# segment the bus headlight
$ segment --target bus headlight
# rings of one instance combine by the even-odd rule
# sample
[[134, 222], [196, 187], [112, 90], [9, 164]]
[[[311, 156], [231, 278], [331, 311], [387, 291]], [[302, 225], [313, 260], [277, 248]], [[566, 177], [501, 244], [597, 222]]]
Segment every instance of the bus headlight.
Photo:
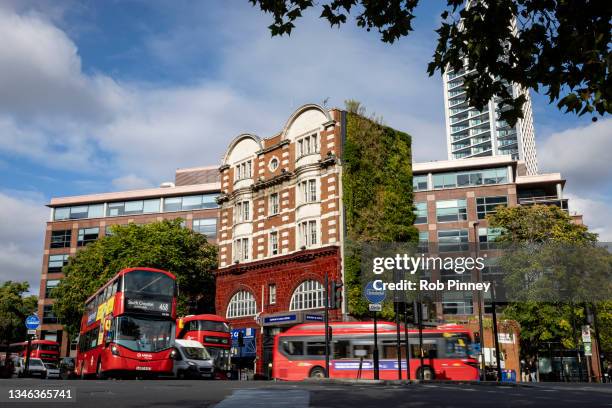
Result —
[[113, 344], [111, 347], [111, 353], [114, 355], [118, 356], [120, 355], [119, 350], [117, 346]]
[[170, 358], [172, 359], [176, 359], [177, 355], [177, 351], [178, 350], [174, 349], [170, 352]]

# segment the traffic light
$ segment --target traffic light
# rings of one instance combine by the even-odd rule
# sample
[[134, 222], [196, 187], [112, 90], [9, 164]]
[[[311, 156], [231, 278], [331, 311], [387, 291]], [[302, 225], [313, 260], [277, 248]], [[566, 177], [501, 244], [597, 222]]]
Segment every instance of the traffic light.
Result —
[[404, 303], [405, 307], [405, 321], [408, 323], [416, 324], [417, 319], [416, 316], [416, 302], [406, 302]]
[[340, 282], [332, 281], [331, 285], [330, 308], [331, 309], [336, 309], [341, 307], [342, 301], [342, 290], [343, 284]]
[[238, 331], [238, 347], [244, 347], [244, 336], [241, 330], [239, 333]]
[[480, 333], [478, 332], [473, 332], [474, 342], [475, 344], [479, 344], [480, 346]]
[[333, 336], [333, 331], [331, 326], [329, 326], [328, 329], [328, 340], [331, 344]]
[[415, 300], [414, 302], [413, 300], [413, 320], [414, 324], [420, 324], [421, 318], [421, 304]]

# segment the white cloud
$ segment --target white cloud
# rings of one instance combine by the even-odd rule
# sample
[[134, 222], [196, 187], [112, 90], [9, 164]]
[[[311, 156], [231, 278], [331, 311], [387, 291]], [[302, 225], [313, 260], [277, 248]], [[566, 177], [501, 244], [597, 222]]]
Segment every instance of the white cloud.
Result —
[[590, 231], [599, 234], [599, 241], [604, 242], [612, 242], [612, 219], [609, 214], [612, 214], [612, 205], [609, 200], [600, 200], [572, 194], [565, 194], [569, 199], [570, 213], [582, 214], [584, 223], [588, 226]]
[[68, 117], [78, 121], [87, 120], [101, 120], [111, 114], [121, 99], [120, 90], [109, 77], [98, 75], [89, 76], [82, 73], [81, 62], [76, 46], [65, 33], [47, 21], [35, 14], [18, 15], [0, 8], [0, 36], [3, 40], [3, 46], [0, 46], [0, 64], [3, 68], [0, 74], [0, 111], [7, 111], [16, 116], [32, 122], [33, 118]]
[[45, 227], [45, 223], [48, 219], [49, 211], [44, 205], [44, 198], [37, 193], [27, 192], [4, 191], [0, 193], [0, 248], [0, 282], [8, 280], [26, 281], [30, 282], [30, 291], [37, 295], [40, 282], [40, 275], [42, 264], [42, 253]]
[[612, 119], [602, 119], [589, 125], [569, 129], [555, 133], [539, 144], [538, 149], [538, 156], [541, 172], [559, 172], [567, 181], [564, 194], [569, 198], [570, 211], [582, 214], [586, 225], [594, 232], [599, 233], [601, 241], [612, 241], [612, 220], [610, 216], [612, 212], [612, 167], [609, 163], [612, 159]]
[[612, 119], [602, 119], [586, 126], [569, 129], [553, 134], [544, 141], [539, 143], [538, 150], [538, 157], [541, 171], [561, 172], [568, 179], [568, 187], [573, 191], [595, 191], [599, 189], [600, 194], [610, 194], [609, 190], [612, 185], [612, 167], [609, 163], [612, 159]]
[[[94, 173], [111, 168], [118, 174], [129, 174], [143, 182], [122, 185], [156, 184], [173, 177], [172, 168], [217, 163], [228, 142], [239, 133], [252, 132], [264, 137], [272, 135], [281, 128], [293, 110], [303, 103], [318, 102], [329, 96], [332, 105], [341, 106], [346, 98], [360, 99], [370, 111], [383, 114], [386, 123], [412, 134], [416, 161], [444, 158], [444, 133], [441, 103], [442, 91], [438, 79], [428, 79], [425, 73], [426, 53], [413, 42], [408, 46], [383, 46], [377, 41], [367, 41], [350, 31], [319, 30], [306, 23], [290, 38], [276, 38], [271, 40], [262, 16], [254, 21], [252, 10], [247, 13], [240, 12], [230, 17], [238, 32], [218, 24], [207, 30], [197, 29], [189, 44], [201, 44], [214, 31], [225, 44], [218, 44], [218, 78], [196, 79], [188, 86], [157, 86], [145, 83], [121, 82], [101, 73], [91, 74], [83, 72], [76, 45], [64, 32], [38, 14], [19, 14], [0, 9], [0, 36], [8, 38], [13, 47], [0, 46], [0, 64], [13, 68], [0, 71], [0, 129], [3, 133], [0, 150], [46, 163], [51, 167]], [[183, 47], [189, 30], [178, 28], [164, 37], [152, 37], [150, 47], [164, 63], [180, 60], [184, 54], [193, 55], [199, 47]]]
[[119, 190], [132, 190], [137, 189], [148, 188], [153, 186], [149, 181], [133, 174], [127, 174], [129, 175], [119, 177], [112, 180], [112, 185]]

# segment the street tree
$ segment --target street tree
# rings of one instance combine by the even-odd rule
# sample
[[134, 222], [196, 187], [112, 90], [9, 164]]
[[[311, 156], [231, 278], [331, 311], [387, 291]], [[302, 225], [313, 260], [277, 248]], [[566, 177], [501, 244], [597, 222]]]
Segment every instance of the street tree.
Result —
[[63, 269], [65, 277], [51, 295], [56, 300], [53, 306], [54, 312], [72, 337], [78, 333], [85, 300], [122, 269], [130, 267], [152, 267], [170, 271], [176, 275], [179, 287], [178, 310], [181, 315], [190, 312], [212, 312], [214, 308], [214, 280], [212, 272], [216, 267], [217, 248], [208, 242], [205, 236], [183, 227], [181, 218], [172, 221], [166, 220], [144, 225], [130, 224], [123, 226], [112, 226], [110, 235], [89, 244], [75, 255]]
[[[612, 257], [607, 248], [603, 248], [597, 244], [597, 235], [588, 231], [586, 226], [575, 223], [567, 212], [555, 206], [536, 205], [503, 208], [498, 206], [496, 213], [487, 217], [490, 228], [501, 228], [501, 234], [497, 241], [503, 250], [503, 255], [496, 260], [503, 272], [505, 289], [510, 302], [503, 312], [505, 317], [518, 321], [521, 326], [521, 350], [525, 355], [533, 356], [540, 350], [547, 348], [548, 343], [557, 343], [568, 349], [578, 348], [580, 326], [586, 323], [586, 306], [592, 304], [602, 311], [609, 311], [612, 288]], [[602, 340], [602, 349], [612, 351], [612, 344], [605, 335]], [[608, 317], [604, 312], [602, 319]]]
[[[30, 285], [26, 282], [21, 282], [5, 281], [0, 288], [0, 342], [8, 345], [14, 342], [26, 340], [27, 330], [25, 324], [25, 318], [31, 314], [36, 313], [37, 307], [37, 297], [32, 295], [27, 295]], [[8, 347], [7, 349], [7, 357], [8, 355]]]
[[[581, 0], [552, 1], [546, 0], [488, 0], [470, 1], [467, 8], [465, 0], [449, 0], [441, 13], [440, 27], [436, 29], [438, 43], [427, 69], [430, 76], [450, 68], [456, 71], [462, 70], [466, 61], [469, 74], [465, 75], [464, 84], [470, 105], [482, 110], [493, 96], [499, 98], [502, 118], [512, 125], [524, 115], [525, 96], [512, 94], [507, 85], [512, 82], [526, 89], [542, 90], [548, 97], [550, 103], [557, 102], [558, 108], [581, 115], [591, 113], [594, 119], [612, 112], [612, 83], [609, 79], [612, 3], [606, 0], [585, 1]], [[332, 27], [344, 25], [351, 14], [355, 15], [357, 26], [378, 32], [383, 42], [392, 43], [413, 32], [413, 23], [419, 0], [374, 1], [362, 0], [248, 0], [254, 5], [273, 16], [273, 23], [269, 26], [272, 36], [291, 34], [298, 19], [309, 9], [320, 9], [320, 17], [328, 21]]]

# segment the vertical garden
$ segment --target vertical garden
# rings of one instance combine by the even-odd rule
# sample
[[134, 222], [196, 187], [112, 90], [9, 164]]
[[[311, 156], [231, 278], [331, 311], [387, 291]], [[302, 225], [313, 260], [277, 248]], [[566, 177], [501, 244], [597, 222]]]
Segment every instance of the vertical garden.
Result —
[[[413, 210], [411, 137], [407, 134], [384, 125], [377, 118], [365, 116], [365, 110], [355, 102], [348, 102], [345, 127], [346, 131], [343, 152], [343, 199], [346, 227], [344, 255], [345, 261], [345, 279], [349, 313], [357, 318], [368, 314], [368, 307], [362, 293], [363, 289], [361, 278], [361, 248], [363, 244], [383, 242], [418, 242], [418, 231], [413, 225], [415, 217]], [[393, 317], [393, 307], [384, 307], [382, 316], [386, 318]]]

